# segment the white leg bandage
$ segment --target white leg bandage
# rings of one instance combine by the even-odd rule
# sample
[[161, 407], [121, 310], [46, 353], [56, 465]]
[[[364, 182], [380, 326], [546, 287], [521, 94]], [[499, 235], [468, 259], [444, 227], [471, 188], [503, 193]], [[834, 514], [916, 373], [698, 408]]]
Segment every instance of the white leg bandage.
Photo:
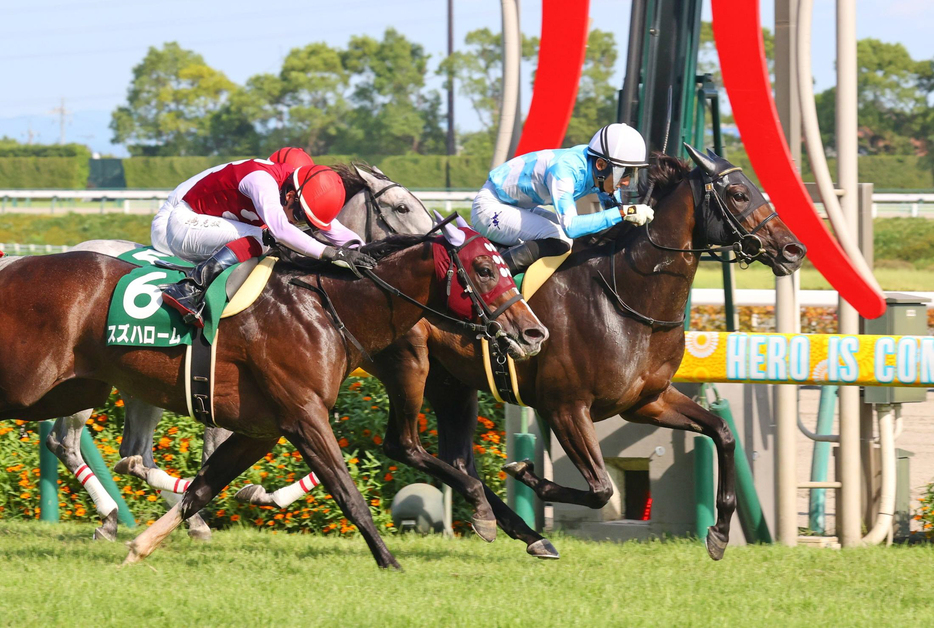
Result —
[[99, 514], [103, 517], [110, 515], [113, 511], [117, 510], [117, 504], [113, 499], [106, 491], [100, 481], [92, 471], [87, 464], [82, 464], [75, 473], [76, 477], [91, 497]]
[[161, 469], [157, 468], [152, 468], [147, 470], [147, 476], [146, 480], [149, 485], [155, 489], [177, 493], [185, 493], [193, 480], [178, 478], [170, 475]]
[[271, 497], [275, 504], [280, 508], [284, 508], [288, 506], [299, 499], [304, 495], [320, 484], [319, 480], [314, 473], [310, 473], [295, 483], [279, 489], [272, 493]]

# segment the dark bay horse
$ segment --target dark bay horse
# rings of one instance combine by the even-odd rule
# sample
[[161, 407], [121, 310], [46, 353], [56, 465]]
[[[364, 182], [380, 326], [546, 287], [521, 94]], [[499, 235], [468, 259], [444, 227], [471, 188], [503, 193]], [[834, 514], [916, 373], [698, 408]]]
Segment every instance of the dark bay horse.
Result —
[[[418, 198], [406, 188], [390, 179], [376, 167], [363, 163], [333, 165], [344, 183], [348, 199], [339, 216], [340, 221], [368, 242], [399, 234], [426, 234], [434, 227], [435, 221]], [[149, 405], [123, 392], [126, 412], [122, 439], [119, 450], [121, 457], [114, 470], [141, 478], [154, 488], [162, 490], [162, 495], [172, 506], [180, 499], [187, 482], [180, 482], [160, 469], [153, 458], [153, 434], [162, 416], [162, 409]], [[88, 409], [56, 421], [47, 441], [49, 448], [74, 475], [86, 467], [80, 448], [81, 433], [92, 411]], [[116, 504], [102, 489], [90, 491], [103, 523], [94, 532], [94, 539], [115, 540], [118, 525]], [[115, 257], [144, 245], [118, 240], [94, 240], [78, 244], [71, 250], [97, 252]], [[202, 461], [230, 434], [226, 429], [206, 427]], [[186, 521], [191, 538], [208, 540], [212, 532], [200, 515], [195, 514]], [[7, 257], [2, 260], [4, 265], [14, 261]]]
[[[515, 286], [499, 295], [500, 267], [486, 249], [465, 260], [450, 242], [463, 232], [448, 226], [440, 245], [425, 236], [397, 236], [364, 248], [369, 254], [382, 259], [376, 274], [402, 292], [396, 293], [369, 280], [355, 280], [346, 273], [319, 269], [317, 273], [285, 265], [274, 274], [254, 306], [220, 324], [215, 381], [215, 411], [218, 424], [234, 432], [205, 462], [181, 502], [131, 544], [130, 563], [147, 555], [182, 521], [205, 506], [222, 488], [272, 448], [280, 436], [285, 436], [299, 451], [349, 519], [359, 528], [380, 567], [399, 566], [378, 534], [365, 501], [352, 482], [328, 420], [328, 410], [335, 401], [341, 382], [362, 357], [338, 328], [318, 294], [293, 283], [317, 284], [331, 295], [333, 307], [369, 354], [384, 349], [426, 315], [425, 307], [446, 308], [446, 283], [436, 275], [435, 257], [441, 247], [464, 264], [464, 275], [474, 284], [473, 299], [499, 294], [485, 306], [494, 310], [513, 303], [495, 317], [499, 331], [510, 338], [519, 357], [535, 355], [548, 333], [522, 299], [514, 302]], [[113, 385], [150, 404], [179, 412], [186, 411], [183, 346], [164, 349], [106, 346], [105, 326], [110, 296], [119, 278], [133, 268], [130, 264], [98, 254], [79, 252], [20, 260], [0, 273], [0, 378], [0, 419], [42, 420], [102, 405]]]
[[[712, 245], [739, 245], [739, 258], [747, 262], [755, 259], [771, 267], [775, 275], [788, 275], [801, 265], [806, 250], [768, 206], [758, 190], [738, 168], [708, 152], [707, 156], [687, 147], [698, 167], [690, 172], [686, 163], [663, 155], [648, 173], [656, 183], [652, 204], [656, 206], [655, 220], [645, 228], [620, 226], [599, 237], [576, 242], [571, 256], [530, 302], [551, 334], [540, 355], [517, 366], [521, 399], [536, 409], [590, 486], [587, 491], [560, 486], [536, 475], [530, 462], [507, 464], [506, 471], [532, 488], [542, 500], [602, 508], [613, 491], [592, 423], [620, 414], [629, 421], [702, 433], [712, 438], [718, 451], [719, 479], [716, 524], [708, 531], [707, 548], [711, 558], [721, 559], [728, 541], [730, 520], [735, 507], [733, 454], [735, 441], [724, 422], [675, 389], [670, 383], [684, 352], [683, 314], [701, 251]], [[422, 321], [365, 367], [385, 384], [392, 405], [384, 446], [389, 455], [449, 482], [463, 482], [454, 471], [471, 475], [471, 503], [479, 516], [491, 510], [506, 534], [526, 542], [530, 555], [557, 558], [553, 546], [530, 528], [491, 491], [482, 486], [474, 465], [472, 443], [477, 413], [476, 390], [489, 390], [477, 340], [444, 326]], [[416, 421], [424, 393], [439, 419], [439, 461], [421, 447]]]

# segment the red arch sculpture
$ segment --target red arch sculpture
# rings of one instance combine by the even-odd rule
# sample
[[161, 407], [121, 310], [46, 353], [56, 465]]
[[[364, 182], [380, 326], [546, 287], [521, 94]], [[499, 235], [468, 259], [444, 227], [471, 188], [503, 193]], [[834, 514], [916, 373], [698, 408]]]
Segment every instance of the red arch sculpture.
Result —
[[886, 309], [884, 296], [864, 279], [820, 219], [793, 161], [781, 127], [768, 76], [759, 16], [759, 3], [754, 1], [712, 0], [714, 35], [719, 55], [723, 81], [728, 93], [733, 114], [754, 169], [782, 219], [808, 248], [808, 256], [814, 265], [839, 293], [848, 302], [865, 318], [878, 318]]
[[516, 151], [516, 155], [561, 146], [573, 111], [585, 56], [589, 23], [589, 0], [543, 0], [542, 25], [538, 64], [530, 107]]

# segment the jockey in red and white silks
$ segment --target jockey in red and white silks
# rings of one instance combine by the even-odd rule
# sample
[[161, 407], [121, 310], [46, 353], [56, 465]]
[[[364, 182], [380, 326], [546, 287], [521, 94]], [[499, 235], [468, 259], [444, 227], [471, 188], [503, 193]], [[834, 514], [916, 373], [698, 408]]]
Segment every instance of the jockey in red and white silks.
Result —
[[[163, 290], [163, 300], [186, 316], [187, 322], [203, 326], [201, 315], [204, 291], [214, 278], [231, 265], [262, 254], [267, 248], [264, 243], [264, 228], [279, 243], [305, 256], [328, 260], [341, 265], [373, 266], [372, 259], [345, 246], [362, 243], [360, 237], [336, 220], [345, 200], [345, 188], [339, 174], [324, 166], [304, 166], [297, 168], [292, 165], [257, 159], [224, 164], [201, 173], [183, 183], [174, 190], [153, 220], [151, 233], [153, 245], [157, 250], [188, 260], [201, 262], [189, 277]], [[332, 243], [327, 245], [311, 237], [294, 224], [302, 220]]]

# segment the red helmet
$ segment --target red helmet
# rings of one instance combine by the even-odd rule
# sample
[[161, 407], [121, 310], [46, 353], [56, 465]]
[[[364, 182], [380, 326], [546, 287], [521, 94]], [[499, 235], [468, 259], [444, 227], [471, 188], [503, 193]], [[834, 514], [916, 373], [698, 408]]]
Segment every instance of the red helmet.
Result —
[[325, 166], [316, 165], [301, 167], [295, 170], [292, 175], [295, 188], [306, 219], [311, 226], [326, 230], [330, 229], [330, 222], [340, 213], [345, 201], [345, 189], [341, 177], [333, 170]]
[[298, 168], [304, 166], [314, 166], [314, 160], [303, 149], [295, 147], [284, 147], [274, 152], [269, 158], [271, 162], [284, 164]]

